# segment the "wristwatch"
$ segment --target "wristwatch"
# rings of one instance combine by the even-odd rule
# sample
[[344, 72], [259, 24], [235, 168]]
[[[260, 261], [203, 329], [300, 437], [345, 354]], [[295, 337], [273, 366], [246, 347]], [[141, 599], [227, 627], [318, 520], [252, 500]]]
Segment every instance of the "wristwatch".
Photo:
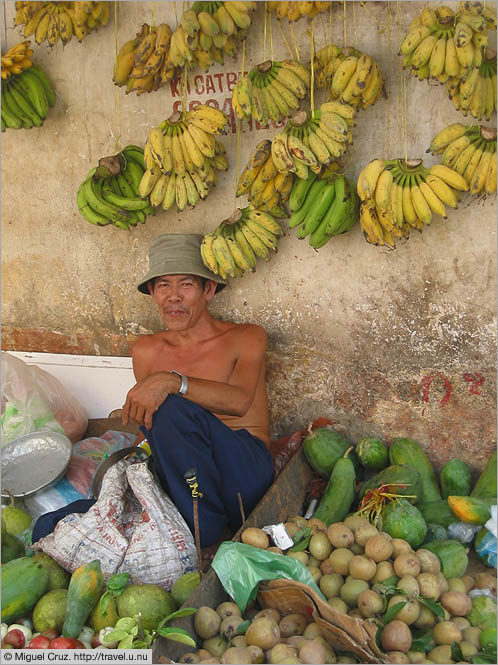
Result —
[[178, 394], [183, 395], [185, 395], [188, 389], [188, 378], [184, 375], [177, 371], [173, 370], [169, 372], [178, 375], [181, 379], [181, 383], [180, 387], [178, 391]]

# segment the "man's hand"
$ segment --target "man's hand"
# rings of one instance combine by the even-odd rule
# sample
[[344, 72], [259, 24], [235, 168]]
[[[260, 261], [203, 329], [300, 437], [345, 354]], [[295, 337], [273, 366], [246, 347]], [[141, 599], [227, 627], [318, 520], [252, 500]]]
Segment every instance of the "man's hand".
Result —
[[123, 409], [122, 420], [124, 425], [128, 424], [130, 419], [136, 421], [139, 425], [143, 426], [147, 429], [151, 429], [153, 415], [169, 394], [177, 394], [179, 386], [178, 383], [179, 377], [168, 372], [158, 372], [148, 376], [137, 382], [133, 388], [128, 392]]

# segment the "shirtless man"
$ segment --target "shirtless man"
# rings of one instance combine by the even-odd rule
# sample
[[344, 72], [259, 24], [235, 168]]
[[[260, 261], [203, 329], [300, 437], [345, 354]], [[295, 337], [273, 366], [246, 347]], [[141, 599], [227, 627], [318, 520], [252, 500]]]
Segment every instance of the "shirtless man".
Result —
[[138, 284], [138, 289], [151, 297], [158, 309], [165, 330], [142, 337], [134, 346], [132, 352], [134, 374], [137, 382], [127, 395], [123, 410], [123, 422], [136, 421], [149, 442], [160, 481], [193, 531], [192, 498], [184, 473], [193, 467], [197, 469], [197, 479], [202, 496], [199, 500], [199, 520], [201, 543], [204, 547], [219, 540], [227, 526], [234, 532], [241, 524], [239, 493], [247, 516], [273, 481], [273, 465], [269, 449], [269, 420], [265, 376], [266, 333], [261, 327], [249, 324], [237, 324], [212, 318], [207, 305], [226, 284], [221, 278], [209, 272], [202, 262], [199, 249], [202, 236], [195, 234], [166, 234], [154, 239], [149, 249], [149, 271]]

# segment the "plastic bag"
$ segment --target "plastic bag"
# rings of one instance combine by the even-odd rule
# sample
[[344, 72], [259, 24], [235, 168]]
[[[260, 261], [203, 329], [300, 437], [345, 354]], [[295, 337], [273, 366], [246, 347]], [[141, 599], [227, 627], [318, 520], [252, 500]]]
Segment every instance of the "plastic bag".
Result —
[[491, 517], [484, 525], [488, 532], [482, 538], [476, 548], [476, 551], [478, 555], [485, 563], [491, 567], [497, 568], [497, 505], [491, 507]]
[[55, 486], [37, 492], [32, 496], [25, 498], [24, 501], [26, 508], [35, 521], [43, 514], [57, 510], [77, 500], [86, 498], [75, 489], [64, 476]]
[[475, 534], [481, 529], [481, 525], [473, 525], [468, 523], [460, 522], [456, 522], [449, 525], [447, 529], [448, 538], [457, 540], [461, 543], [467, 543], [471, 542], [474, 538]]
[[80, 440], [87, 428], [88, 418], [82, 406], [55, 377], [35, 365], [29, 365], [22, 360], [6, 352], [2, 352], [1, 358], [2, 378], [1, 432], [2, 436], [2, 446], [23, 435], [42, 430], [63, 432], [74, 443]]
[[309, 586], [322, 598], [326, 600], [314, 581], [308, 569], [298, 560], [287, 556], [274, 553], [239, 542], [226, 541], [221, 543], [211, 564], [225, 590], [243, 612], [249, 602], [255, 598], [258, 592], [258, 586], [260, 581], [284, 578], [301, 582]]

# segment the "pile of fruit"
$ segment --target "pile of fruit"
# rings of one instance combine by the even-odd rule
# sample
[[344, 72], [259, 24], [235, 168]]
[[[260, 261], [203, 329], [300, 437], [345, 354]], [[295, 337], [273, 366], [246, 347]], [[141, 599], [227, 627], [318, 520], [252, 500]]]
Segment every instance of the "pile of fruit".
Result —
[[198, 105], [195, 109], [184, 113], [175, 112], [169, 118], [149, 132], [144, 151], [144, 156], [146, 169], [139, 186], [140, 196], [148, 198], [152, 206], [161, 206], [166, 211], [176, 202], [178, 211], [183, 211], [187, 205], [194, 208], [199, 201], [205, 199], [216, 182], [216, 170], [227, 170], [228, 164], [224, 148], [220, 142], [215, 139], [215, 135], [226, 133], [227, 117], [223, 112], [210, 106]]
[[309, 1], [304, 2], [298, 1], [280, 1], [278, 2], [267, 2], [267, 12], [276, 14], [279, 20], [287, 18], [289, 22], [294, 22], [306, 16], [310, 19], [314, 18], [318, 14], [330, 9], [331, 2]]
[[299, 100], [303, 99], [308, 94], [311, 82], [310, 71], [298, 62], [293, 60], [275, 61], [267, 60], [249, 71], [248, 76], [242, 76], [237, 83], [232, 93], [232, 106], [237, 116], [241, 119], [247, 119], [252, 118], [261, 123], [265, 123], [271, 120], [278, 123], [299, 108]]
[[[40, 127], [48, 115], [49, 108], [55, 105], [56, 98], [54, 89], [47, 76], [43, 70], [28, 59], [33, 50], [26, 47], [30, 42], [25, 42], [23, 48], [12, 55], [10, 50], [6, 56], [2, 56], [1, 105], [1, 130]], [[4, 57], [14, 64], [10, 65], [5, 64], [6, 69], [4, 71]], [[14, 58], [24, 56], [20, 62]]]
[[136, 145], [128, 145], [117, 155], [101, 158], [98, 166], [92, 168], [78, 188], [76, 199], [79, 211], [86, 220], [94, 225], [101, 226], [110, 224], [124, 230], [145, 222], [147, 214], [154, 214], [154, 210], [146, 199], [142, 198], [140, 194], [140, 185], [145, 172], [144, 151]]
[[73, 35], [80, 41], [92, 31], [107, 24], [110, 13], [110, 2], [103, 0], [96, 2], [90, 0], [53, 2], [16, 0], [16, 9], [15, 26], [23, 25], [23, 36], [28, 37], [33, 35], [37, 44], [41, 44], [46, 40], [49, 46], [53, 47], [59, 40], [65, 45], [72, 39]]

